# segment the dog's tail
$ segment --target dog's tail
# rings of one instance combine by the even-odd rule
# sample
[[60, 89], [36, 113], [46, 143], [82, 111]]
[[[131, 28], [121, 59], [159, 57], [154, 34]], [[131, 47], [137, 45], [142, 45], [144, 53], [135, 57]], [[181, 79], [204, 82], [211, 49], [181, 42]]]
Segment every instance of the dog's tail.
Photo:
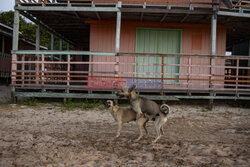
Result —
[[168, 115], [170, 111], [170, 107], [166, 104], [162, 104], [160, 107], [160, 111], [166, 115], [167, 116]]

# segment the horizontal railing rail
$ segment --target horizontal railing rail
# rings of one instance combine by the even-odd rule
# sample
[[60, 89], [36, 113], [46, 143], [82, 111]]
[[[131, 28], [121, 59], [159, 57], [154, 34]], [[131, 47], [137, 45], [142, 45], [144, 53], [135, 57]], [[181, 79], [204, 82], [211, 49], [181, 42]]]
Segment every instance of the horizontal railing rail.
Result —
[[170, 5], [179, 6], [177, 5], [184, 6], [211, 6], [219, 5], [219, 1], [206, 0], [202, 1], [196, 0], [104, 0], [106, 1], [100, 0], [59, 0], [16, 0], [17, 3], [36, 4], [42, 4], [46, 5], [46, 4], [65, 3], [87, 3], [91, 2], [95, 4], [102, 3], [102, 4], [107, 3], [116, 3], [121, 2], [124, 4], [152, 4]]

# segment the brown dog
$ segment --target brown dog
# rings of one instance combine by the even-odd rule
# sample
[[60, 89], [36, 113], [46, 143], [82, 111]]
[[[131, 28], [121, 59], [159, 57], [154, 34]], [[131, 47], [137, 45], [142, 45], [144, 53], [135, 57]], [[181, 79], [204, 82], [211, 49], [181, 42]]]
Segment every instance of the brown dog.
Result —
[[[116, 136], [117, 139], [120, 135], [121, 129], [122, 129], [122, 125], [123, 123], [127, 123], [132, 121], [136, 121], [136, 112], [131, 109], [133, 108], [129, 107], [120, 107], [116, 105], [114, 105], [113, 101], [109, 100], [108, 99], [105, 105], [109, 110], [111, 114], [115, 120], [118, 124], [118, 128]], [[140, 135], [137, 140], [140, 140], [143, 135], [143, 131], [142, 129], [143, 127], [145, 131], [147, 135], [148, 133], [148, 132], [146, 128], [146, 123], [147, 123], [149, 119], [143, 116], [139, 119], [137, 120], [138, 124], [139, 131]]]
[[137, 120], [138, 120], [145, 115], [148, 119], [153, 118], [155, 119], [154, 127], [157, 135], [154, 141], [153, 140], [154, 144], [163, 134], [163, 126], [167, 121], [167, 116], [170, 111], [170, 109], [168, 105], [164, 104], [159, 107], [159, 105], [153, 101], [143, 97], [141, 97], [137, 94], [135, 90], [135, 86], [133, 84], [128, 90], [124, 89], [123, 90], [123, 91], [117, 93], [117, 96], [120, 97], [125, 97], [129, 99], [132, 109], [136, 112], [136, 116]]

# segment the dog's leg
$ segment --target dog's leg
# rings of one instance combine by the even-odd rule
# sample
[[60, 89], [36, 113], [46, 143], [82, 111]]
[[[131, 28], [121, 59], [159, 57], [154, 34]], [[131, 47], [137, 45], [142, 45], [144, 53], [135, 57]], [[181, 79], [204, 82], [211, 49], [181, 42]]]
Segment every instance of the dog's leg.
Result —
[[163, 118], [161, 118], [161, 120], [159, 124], [159, 125], [161, 128], [160, 127], [161, 133], [162, 136], [164, 133], [163, 128], [164, 124], [167, 122], [167, 117]]
[[167, 118], [158, 117], [155, 122], [155, 129], [157, 133], [157, 136], [153, 142], [154, 143], [156, 143], [158, 139], [162, 136], [164, 132], [163, 131], [163, 125], [167, 122]]
[[164, 134], [163, 127], [163, 125], [160, 129], [161, 133], [162, 136]]
[[148, 130], [147, 132], [146, 124], [148, 121], [148, 120], [144, 123], [143, 127], [145, 131], [146, 135], [148, 135]]
[[136, 118], [137, 120], [144, 116], [141, 110], [140, 104], [137, 102], [134, 104], [132, 104], [133, 108], [133, 109], [136, 113]]
[[148, 119], [144, 117], [140, 117], [137, 121], [139, 132], [140, 136], [139, 134], [139, 137], [135, 140], [138, 141], [143, 137], [143, 130], [142, 130], [145, 124], [148, 120]]
[[122, 128], [122, 122], [119, 118], [118, 123], [118, 128], [116, 136], [117, 139], [120, 135], [121, 130]]
[[156, 136], [155, 140], [153, 141], [152, 142], [152, 143], [156, 143], [157, 141], [161, 136], [161, 132], [160, 128], [162, 128], [158, 125], [160, 125], [161, 117], [157, 117], [155, 121], [154, 128], [155, 128]]

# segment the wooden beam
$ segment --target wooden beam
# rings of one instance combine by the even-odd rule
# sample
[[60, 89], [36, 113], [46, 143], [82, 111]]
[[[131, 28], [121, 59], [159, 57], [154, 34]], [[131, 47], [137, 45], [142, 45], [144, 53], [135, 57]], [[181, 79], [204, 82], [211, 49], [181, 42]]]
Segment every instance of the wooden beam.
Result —
[[98, 20], [101, 20], [101, 17], [99, 13], [97, 12], [95, 12], [96, 16], [97, 16]]
[[161, 19], [160, 22], [163, 22], [166, 18], [168, 15], [168, 13], [165, 13]]
[[[15, 95], [17, 97], [35, 97], [54, 98], [80, 98], [99, 99], [118, 99], [118, 97], [114, 94], [92, 94], [74, 93], [49, 93], [43, 92], [45, 93], [31, 92], [16, 92]], [[213, 97], [209, 96], [186, 96], [180, 95], [172, 96], [168, 96], [154, 95], [156, 96], [150, 95], [142, 95], [140, 96], [145, 97], [154, 100], [173, 100], [175, 101], [179, 99], [212, 99], [210, 98], [217, 99], [227, 99], [238, 100], [236, 99], [243, 100], [250, 100], [250, 97], [246, 97], [228, 96], [217, 96]]]
[[147, 8], [146, 9], [136, 8], [121, 8], [120, 10], [121, 12], [134, 13], [174, 13], [185, 14], [183, 13], [188, 14], [212, 14], [212, 12], [208, 10], [197, 10], [181, 9], [173, 9], [169, 10], [165, 9]]
[[36, 19], [30, 14], [26, 12], [22, 11], [21, 14], [25, 17], [29, 19], [34, 22], [34, 23], [39, 24], [44, 27], [44, 28], [58, 37], [63, 39], [68, 42], [75, 45], [76, 44], [72, 41], [67, 39], [62, 35], [58, 33], [54, 30], [48, 26], [38, 19], [36, 17]]
[[79, 14], [77, 13], [79, 12], [74, 12], [75, 16], [78, 18], [80, 18]]
[[189, 14], [185, 14], [187, 15], [180, 21], [182, 23], [188, 18]]
[[48, 55], [52, 54], [57, 55], [68, 55], [66, 54], [75, 55], [96, 55], [111, 56], [115, 56], [115, 53], [111, 52], [96, 52], [80, 51], [54, 51], [42, 50], [38, 51], [30, 50], [19, 50], [17, 51], [13, 51], [12, 54], [43, 54]]
[[21, 11], [45, 11], [49, 12], [54, 11], [52, 12], [59, 11], [66, 11], [71, 12], [75, 11], [92, 12], [117, 12], [120, 10], [116, 7], [73, 7], [69, 6], [65, 7], [43, 6], [45, 7], [37, 6], [16, 6], [15, 9]]
[[242, 13], [230, 12], [222, 11], [218, 11], [218, 13], [217, 14], [222, 16], [226, 16], [239, 17], [245, 17], [250, 18], [250, 14], [248, 13]]

